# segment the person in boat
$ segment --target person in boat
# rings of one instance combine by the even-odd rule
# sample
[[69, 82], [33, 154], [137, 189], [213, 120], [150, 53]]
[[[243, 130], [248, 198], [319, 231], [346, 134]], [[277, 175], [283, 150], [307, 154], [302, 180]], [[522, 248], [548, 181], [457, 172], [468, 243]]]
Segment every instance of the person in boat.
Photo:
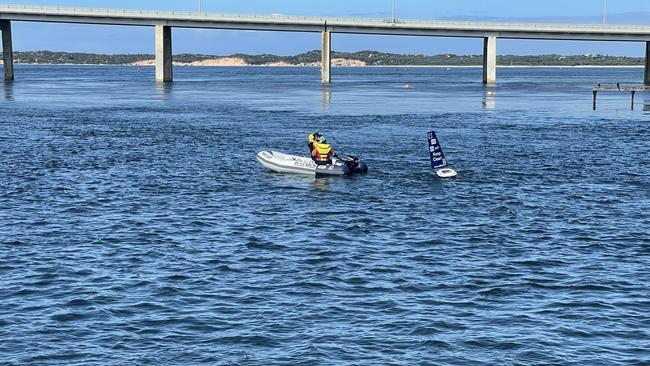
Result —
[[314, 142], [320, 138], [321, 136], [319, 132], [314, 132], [316, 133], [309, 134], [308, 139], [308, 146], [310, 154], [311, 155], [313, 151], [314, 147]]
[[312, 159], [319, 165], [323, 165], [332, 164], [332, 157], [335, 153], [330, 144], [328, 144], [326, 139], [322, 136], [313, 142]]

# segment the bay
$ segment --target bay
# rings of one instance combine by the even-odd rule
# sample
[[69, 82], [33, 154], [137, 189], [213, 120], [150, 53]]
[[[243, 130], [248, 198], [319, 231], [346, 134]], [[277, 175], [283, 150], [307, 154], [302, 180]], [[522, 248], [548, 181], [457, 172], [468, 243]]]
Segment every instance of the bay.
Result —
[[[481, 85], [481, 68], [333, 68], [333, 84], [322, 87], [317, 68], [174, 68], [175, 83], [155, 84], [152, 68], [16, 65], [16, 81], [3, 83], [0, 95], [0, 365], [255, 364], [405, 364], [458, 365], [533, 364], [638, 365], [650, 363], [649, 268], [650, 262], [650, 98], [638, 92], [634, 111], [627, 93], [599, 93], [597, 111], [592, 110], [591, 87], [597, 83], [639, 83], [644, 70], [636, 68], [499, 68], [495, 88]], [[306, 134], [318, 130], [340, 151], [363, 157], [371, 170], [366, 176], [320, 179], [269, 173], [254, 159], [257, 151], [270, 149], [306, 155]], [[442, 181], [430, 172], [425, 134], [435, 128], [458, 179]]]

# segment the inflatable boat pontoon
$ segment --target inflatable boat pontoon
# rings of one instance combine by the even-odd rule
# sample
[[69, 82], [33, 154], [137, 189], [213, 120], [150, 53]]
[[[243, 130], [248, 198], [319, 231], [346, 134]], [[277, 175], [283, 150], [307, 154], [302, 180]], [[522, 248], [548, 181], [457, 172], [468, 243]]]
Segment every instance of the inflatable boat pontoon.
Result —
[[266, 168], [274, 172], [295, 174], [314, 175], [317, 177], [330, 176], [339, 176], [363, 173], [367, 173], [367, 168], [366, 164], [355, 157], [347, 155], [346, 159], [341, 159], [333, 158], [332, 164], [322, 165], [317, 165], [310, 157], [306, 157], [287, 154], [275, 151], [261, 151], [256, 156], [258, 161]]

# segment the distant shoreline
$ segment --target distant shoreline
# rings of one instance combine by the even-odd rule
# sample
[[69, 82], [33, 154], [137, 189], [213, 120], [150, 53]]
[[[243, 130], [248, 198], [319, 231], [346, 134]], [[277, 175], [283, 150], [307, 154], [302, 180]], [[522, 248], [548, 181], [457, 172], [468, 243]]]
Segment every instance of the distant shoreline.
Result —
[[[526, 68], [554, 68], [558, 69], [567, 68], [575, 69], [586, 68], [644, 68], [644, 65], [575, 65], [571, 66], [551, 65], [497, 65], [497, 68], [511, 69]], [[369, 65], [339, 66], [337, 65], [332, 68], [438, 68], [459, 69], [482, 68], [482, 65]], [[284, 67], [289, 68], [319, 68], [321, 65], [254, 65], [250, 64], [242, 65], [181, 65], [175, 64], [174, 67], [195, 68], [222, 68], [226, 67], [239, 68], [280, 68]], [[44, 66], [68, 66], [93, 67], [97, 66], [106, 67], [152, 68], [155, 66], [153, 65], [111, 64], [54, 63], [15, 63], [15, 65]], [[4, 64], [0, 59], [0, 65]]]
[[[466, 55], [444, 54], [433, 55], [411, 54], [397, 54], [366, 50], [357, 52], [332, 52], [331, 63], [332, 67], [430, 68], [467, 68], [480, 67], [483, 63], [483, 55]], [[270, 54], [258, 54], [254, 55], [244, 54], [220, 55], [192, 54], [173, 54], [173, 66], [190, 66], [195, 67], [214, 66], [237, 67], [321, 67], [321, 50], [314, 50], [291, 56], [282, 56]], [[498, 68], [535, 68], [539, 67], [552, 68], [644, 67], [646, 58], [640, 57], [610, 56], [606, 55], [575, 55], [571, 56], [552, 54], [530, 56], [512, 55], [497, 55], [496, 62]], [[14, 56], [14, 64], [84, 65], [108, 65], [145, 67], [155, 65], [155, 54], [105, 54], [44, 51], [15, 51]]]

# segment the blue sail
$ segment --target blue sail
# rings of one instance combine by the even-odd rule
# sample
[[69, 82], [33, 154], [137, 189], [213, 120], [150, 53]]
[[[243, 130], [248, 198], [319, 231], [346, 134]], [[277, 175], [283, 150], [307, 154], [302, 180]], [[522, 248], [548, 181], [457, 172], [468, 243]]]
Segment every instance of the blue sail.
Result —
[[441, 146], [435, 133], [435, 131], [429, 131], [427, 135], [431, 165], [433, 170], [437, 170], [448, 166], [448, 164]]

